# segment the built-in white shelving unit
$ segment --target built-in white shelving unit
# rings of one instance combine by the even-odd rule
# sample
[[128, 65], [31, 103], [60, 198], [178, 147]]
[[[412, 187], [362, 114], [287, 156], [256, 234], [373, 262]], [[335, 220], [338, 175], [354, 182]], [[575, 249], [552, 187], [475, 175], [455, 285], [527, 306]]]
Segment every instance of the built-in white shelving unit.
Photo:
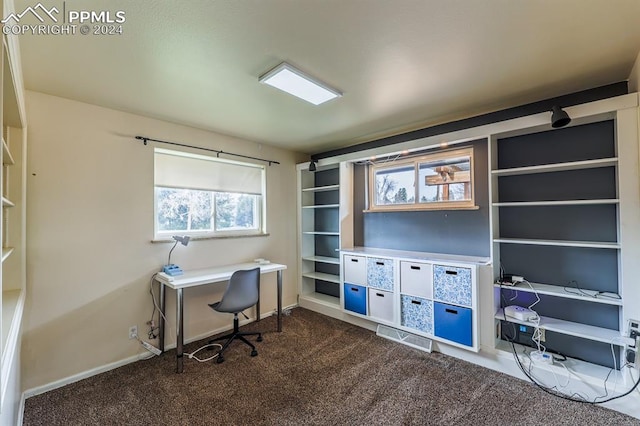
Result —
[[[551, 365], [531, 365], [526, 354], [535, 350], [530, 339], [526, 346], [513, 343], [519, 360], [536, 373], [546, 370], [588, 394], [590, 390], [620, 394], [629, 388], [628, 371], [612, 371], [612, 344], [616, 355], [616, 368], [620, 367], [622, 347], [629, 341], [623, 337], [628, 319], [640, 320], [640, 290], [636, 277], [640, 276], [640, 212], [638, 93], [632, 93], [565, 108], [573, 121], [564, 129], [552, 129], [549, 123], [550, 113], [540, 113], [479, 127], [430, 136], [319, 160], [320, 170], [334, 167], [340, 170], [339, 182], [315, 182], [308, 171], [308, 163], [299, 165], [299, 208], [300, 306], [372, 329], [375, 323], [405, 331], [424, 325], [410, 324], [411, 316], [402, 317], [402, 297], [417, 297], [416, 288], [402, 288], [402, 272], [397, 270], [393, 281], [401, 287], [390, 290], [369, 285], [369, 277], [359, 276], [367, 295], [358, 299], [358, 292], [344, 286], [358, 283], [357, 275], [349, 277], [344, 272], [347, 260], [340, 264], [332, 258], [338, 254], [317, 253], [315, 242], [322, 238], [338, 238], [343, 256], [390, 258], [388, 250], [366, 247], [367, 253], [354, 252], [354, 245], [371, 243], [371, 236], [363, 232], [376, 221], [361, 214], [366, 208], [367, 177], [364, 165], [373, 157], [380, 158], [396, 153], [441, 149], [443, 139], [451, 147], [471, 140], [488, 138], [488, 171], [474, 176], [477, 183], [488, 184], [489, 230], [485, 241], [490, 251], [489, 257], [470, 259], [443, 253], [434, 258], [415, 258], [415, 252], [394, 251], [393, 258], [405, 258], [395, 267], [401, 269], [403, 261], [430, 264], [474, 263], [477, 270], [478, 302], [472, 313], [478, 315], [477, 353], [467, 352], [462, 356], [455, 344], [434, 338], [435, 350], [523, 378], [512, 351], [512, 344], [504, 339], [503, 332], [513, 329], [530, 334], [533, 323], [504, 318], [502, 308], [510, 304], [528, 307], [540, 297], [540, 302], [532, 308], [540, 314], [546, 347], [560, 351], [568, 359]], [[343, 291], [341, 299], [315, 292], [315, 281], [323, 266], [341, 267]], [[317, 203], [313, 196], [332, 191], [339, 193], [338, 229], [318, 228], [315, 217], [335, 210], [317, 204], [336, 204], [332, 201]], [[501, 269], [506, 273], [522, 275], [530, 282], [507, 287], [495, 284]], [[605, 149], [599, 144], [601, 128], [594, 131], [578, 129], [598, 123], [607, 123]], [[507, 138], [534, 137], [526, 153]], [[568, 146], [563, 135], [577, 130], [579, 134]], [[420, 338], [438, 337], [437, 333], [417, 332]], [[427, 293], [422, 298], [435, 304], [438, 298]], [[605, 380], [618, 387], [602, 389]]]
[[340, 306], [339, 288], [340, 278], [340, 263], [339, 254], [340, 242], [339, 203], [341, 186], [338, 165], [327, 167], [319, 166], [316, 171], [309, 171], [307, 163], [298, 166], [299, 227], [300, 231], [299, 242], [300, 264], [299, 289], [299, 300], [303, 306], [305, 301], [336, 308]]
[[[21, 332], [25, 298], [26, 265], [25, 232], [26, 216], [24, 206], [26, 195], [25, 168], [26, 154], [26, 127], [24, 96], [18, 42], [14, 35], [3, 35], [1, 44], [2, 76], [0, 127], [2, 140], [0, 155], [3, 168], [0, 180], [2, 207], [0, 215], [0, 240], [2, 244], [2, 267], [0, 271], [1, 296], [0, 335], [2, 339], [0, 346], [0, 424], [16, 424], [18, 416], [21, 388], [19, 380]], [[8, 11], [5, 4], [5, 16]]]
[[[532, 282], [506, 286], [494, 283], [494, 299], [496, 330], [496, 351], [513, 352], [506, 335], [517, 332], [518, 327], [499, 326], [511, 323], [527, 327], [522, 331], [534, 329], [535, 323], [504, 316], [503, 306], [514, 304], [528, 308], [533, 302], [540, 318], [539, 327], [547, 332], [548, 348], [562, 351], [568, 357], [582, 358], [581, 346], [585, 345], [589, 360], [571, 361], [581, 372], [593, 378], [612, 368], [611, 344], [619, 349], [632, 342], [623, 335], [629, 313], [634, 311], [627, 297], [631, 287], [621, 279], [628, 280], [634, 267], [630, 262], [632, 233], [637, 236], [637, 220], [622, 233], [622, 225], [638, 203], [637, 101], [636, 97], [619, 100], [620, 105], [631, 104], [620, 110], [601, 111], [605, 104], [593, 103], [594, 114], [588, 115], [583, 108], [576, 126], [555, 130], [536, 127], [528, 134], [525, 129], [490, 136], [490, 187], [493, 278], [497, 280], [501, 272], [521, 275]], [[554, 337], [553, 333], [573, 339], [559, 350], [566, 338]], [[622, 360], [613, 363], [619, 367]]]

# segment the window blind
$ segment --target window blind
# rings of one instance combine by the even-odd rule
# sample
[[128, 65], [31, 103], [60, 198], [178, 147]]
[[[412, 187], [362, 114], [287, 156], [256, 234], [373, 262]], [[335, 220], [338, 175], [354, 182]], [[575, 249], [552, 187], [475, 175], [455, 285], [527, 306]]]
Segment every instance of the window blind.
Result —
[[159, 149], [155, 149], [155, 186], [177, 188], [251, 194], [262, 195], [262, 179], [264, 171], [264, 166], [238, 162], [192, 154], [188, 154]]

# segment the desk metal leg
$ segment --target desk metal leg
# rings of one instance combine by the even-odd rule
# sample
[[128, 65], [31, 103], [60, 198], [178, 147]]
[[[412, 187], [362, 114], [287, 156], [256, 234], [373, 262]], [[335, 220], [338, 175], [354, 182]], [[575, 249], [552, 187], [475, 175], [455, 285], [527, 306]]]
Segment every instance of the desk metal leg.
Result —
[[176, 289], [176, 320], [177, 324], [176, 326], [177, 330], [176, 345], [176, 354], [177, 362], [176, 373], [183, 373], [183, 345], [184, 341], [183, 330], [183, 289]]
[[277, 331], [280, 332], [282, 331], [282, 270], [278, 270], [277, 273]]
[[159, 348], [162, 353], [165, 349], [165, 328], [166, 326], [164, 317], [165, 313], [166, 301], [166, 296], [165, 298], [166, 291], [165, 284], [160, 282], [160, 288], [159, 290], [160, 294], [159, 296], [160, 300], [159, 331]]

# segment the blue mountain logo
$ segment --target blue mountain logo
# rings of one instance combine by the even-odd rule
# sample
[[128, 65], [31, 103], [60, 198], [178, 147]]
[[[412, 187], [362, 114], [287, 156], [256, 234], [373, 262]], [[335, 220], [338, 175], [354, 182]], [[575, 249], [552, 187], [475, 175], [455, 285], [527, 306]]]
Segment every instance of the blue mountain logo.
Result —
[[39, 2], [35, 7], [28, 6], [23, 12], [18, 14], [14, 13], [10, 13], [6, 18], [0, 21], [1, 23], [6, 24], [12, 19], [18, 24], [22, 18], [29, 13], [35, 16], [41, 23], [45, 23], [45, 19], [41, 16], [45, 15], [49, 17], [53, 22], [57, 23], [58, 21], [54, 13], [58, 15], [59, 11], [55, 6], [49, 10]]

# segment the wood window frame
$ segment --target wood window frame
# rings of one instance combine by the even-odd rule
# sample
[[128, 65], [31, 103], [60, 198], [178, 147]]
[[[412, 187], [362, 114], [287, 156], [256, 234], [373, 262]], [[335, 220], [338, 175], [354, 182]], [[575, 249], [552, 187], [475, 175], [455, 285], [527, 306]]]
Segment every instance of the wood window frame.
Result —
[[[368, 183], [368, 208], [363, 212], [406, 211], [437, 210], [475, 210], [479, 208], [475, 203], [474, 155], [474, 151], [473, 147], [462, 148], [419, 155], [409, 158], [374, 164], [369, 166]], [[419, 169], [421, 164], [459, 157], [469, 157], [470, 168], [469, 173], [469, 199], [456, 201], [445, 201], [419, 202]], [[376, 174], [381, 170], [413, 166], [414, 172], [414, 191], [413, 202], [402, 204], [376, 205]]]

